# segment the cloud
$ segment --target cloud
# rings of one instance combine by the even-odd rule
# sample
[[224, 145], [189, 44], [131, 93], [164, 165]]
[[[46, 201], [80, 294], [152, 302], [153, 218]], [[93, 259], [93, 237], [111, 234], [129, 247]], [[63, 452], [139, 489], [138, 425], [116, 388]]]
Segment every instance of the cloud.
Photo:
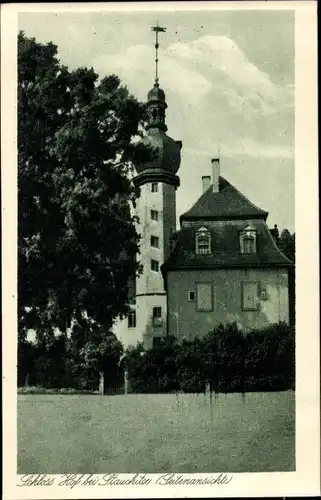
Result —
[[261, 71], [247, 59], [245, 55], [234, 41], [224, 36], [205, 36], [188, 43], [174, 43], [167, 48], [166, 52], [170, 54], [177, 60], [182, 60], [195, 67], [201, 72], [212, 76], [216, 76], [220, 75], [221, 80], [233, 82], [233, 86], [238, 89], [241, 95], [253, 95], [257, 94], [259, 98], [268, 102], [272, 100], [278, 100], [280, 90], [277, 86], [273, 84], [270, 78], [265, 72]]
[[[293, 78], [293, 18], [251, 12], [242, 17], [238, 12], [229, 11], [224, 13], [199, 13], [199, 21], [188, 12], [172, 14], [160, 19], [168, 28], [166, 36], [162, 37], [159, 58], [160, 82], [165, 92], [168, 105], [167, 116], [168, 134], [183, 141], [182, 160], [180, 171], [181, 185], [177, 192], [178, 215], [188, 209], [201, 193], [201, 176], [211, 172], [210, 159], [220, 150], [223, 175], [254, 202], [272, 211], [272, 219], [284, 227], [290, 227], [294, 219], [294, 159], [294, 91]], [[25, 14], [19, 18], [19, 26], [42, 42], [53, 41], [58, 45], [61, 61], [73, 69], [80, 66], [94, 67], [101, 77], [115, 72], [138, 99], [145, 100], [154, 80], [154, 60], [153, 37], [148, 28], [154, 21], [154, 13], [145, 14], [91, 13], [81, 14]], [[224, 23], [217, 29], [220, 19]]]
[[[225, 36], [204, 36], [189, 42], [175, 42], [159, 52], [161, 86], [166, 90], [168, 103], [174, 103], [174, 110], [169, 107], [168, 116], [168, 124], [175, 127], [171, 130], [181, 134], [189, 149], [210, 150], [220, 143], [225, 154], [230, 156], [247, 155], [254, 157], [289, 158], [293, 156], [293, 122], [294, 88], [290, 85], [282, 86], [275, 84], [267, 73], [261, 70], [251, 62], [233, 40]], [[119, 52], [98, 56], [94, 62], [95, 69], [101, 74], [116, 72], [139, 99], [144, 100], [148, 89], [145, 82], [153, 83], [154, 53], [153, 48], [143, 45], [135, 45]]]
[[[230, 155], [247, 155], [255, 157], [288, 157], [292, 156], [294, 137], [294, 85], [277, 85], [268, 73], [260, 68], [268, 67], [265, 63], [272, 55], [267, 51], [254, 60], [261, 62], [259, 67], [250, 60], [253, 53], [246, 54], [224, 28], [224, 34], [208, 35], [187, 41], [177, 40], [160, 51], [159, 60], [160, 80], [166, 94], [168, 104], [167, 121], [170, 134], [177, 135], [189, 149], [211, 150], [221, 143], [221, 150]], [[151, 41], [146, 32], [146, 22], [137, 25], [134, 35], [128, 32], [128, 23], [119, 18], [111, 18], [108, 14], [97, 16], [80, 15], [76, 18], [71, 14], [60, 16], [58, 21], [56, 14], [46, 14], [42, 22], [35, 22], [35, 15], [25, 15], [23, 27], [40, 41], [54, 40], [58, 45], [62, 61], [74, 68], [81, 65], [93, 66], [101, 76], [115, 72], [140, 100], [144, 100], [154, 80], [154, 48], [146, 44], [147, 38]], [[132, 45], [136, 40], [143, 40], [143, 44]]]
[[[101, 74], [112, 71], [116, 72], [134, 93], [142, 99], [145, 99], [147, 91], [146, 84], [148, 81], [152, 85], [154, 77], [154, 63], [155, 55], [154, 51], [151, 47], [140, 45], [136, 45], [128, 48], [121, 53], [105, 55], [100, 56], [94, 60], [94, 68]], [[159, 58], [160, 62], [161, 84], [164, 89], [174, 95], [176, 99], [185, 103], [194, 104], [199, 103], [206, 94], [211, 90], [212, 86], [211, 82], [201, 73], [174, 59], [164, 51], [160, 51]]]

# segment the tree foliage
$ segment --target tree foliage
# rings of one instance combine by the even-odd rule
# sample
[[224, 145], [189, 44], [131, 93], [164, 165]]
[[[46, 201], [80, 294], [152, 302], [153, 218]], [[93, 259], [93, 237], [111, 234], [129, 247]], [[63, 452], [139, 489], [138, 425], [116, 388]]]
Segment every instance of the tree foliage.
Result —
[[277, 245], [284, 255], [288, 258], [295, 264], [295, 253], [296, 249], [295, 242], [295, 233], [291, 234], [288, 229], [283, 229], [280, 236], [278, 228], [276, 224], [270, 231]]
[[104, 378], [106, 391], [116, 388], [123, 383], [123, 375], [119, 367], [119, 360], [123, 350], [123, 346], [113, 334], [98, 329], [96, 324], [93, 331], [86, 333], [90, 340], [84, 339], [81, 344], [82, 346], [79, 350], [73, 337], [69, 338], [62, 334], [53, 336], [45, 336], [32, 343], [26, 340], [21, 339], [18, 346], [18, 386], [35, 386], [50, 389], [72, 388], [78, 390], [87, 390], [94, 391], [98, 390], [100, 378]]
[[286, 256], [294, 263], [295, 263], [295, 233], [291, 234], [288, 229], [284, 229], [281, 233], [280, 239], [279, 240], [278, 245], [280, 249], [284, 254]]
[[175, 355], [176, 351], [176, 341], [171, 337], [159, 338], [159, 343], [148, 351], [145, 351], [142, 344], [139, 342], [135, 348], [129, 348], [126, 353], [126, 362], [131, 389], [134, 392], [158, 393], [175, 391], [179, 389], [179, 385], [177, 379]]
[[150, 153], [136, 144], [145, 115], [145, 107], [135, 99], [114, 75], [99, 80], [93, 69], [81, 68], [71, 71], [59, 62], [56, 45], [50, 43], [43, 45], [19, 32], [18, 41], [18, 208], [19, 212], [18, 239], [18, 289], [19, 329], [22, 336], [31, 328], [48, 335], [57, 328], [63, 332], [74, 324], [81, 325], [82, 335], [93, 320], [107, 332], [111, 328], [114, 318], [127, 312], [128, 277], [140, 273], [141, 265], [135, 261], [139, 240], [130, 206], [135, 203], [136, 191], [130, 180], [131, 171], [136, 162], [141, 161]]

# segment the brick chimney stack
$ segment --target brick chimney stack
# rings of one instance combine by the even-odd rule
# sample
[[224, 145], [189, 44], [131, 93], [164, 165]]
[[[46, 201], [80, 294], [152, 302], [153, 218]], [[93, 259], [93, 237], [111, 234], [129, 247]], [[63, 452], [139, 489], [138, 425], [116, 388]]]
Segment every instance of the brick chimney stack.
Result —
[[202, 186], [203, 192], [204, 194], [206, 190], [207, 191], [211, 184], [211, 177], [209, 176], [203, 176], [202, 179]]
[[218, 158], [214, 158], [211, 160], [212, 166], [212, 183], [213, 193], [218, 193], [219, 191], [219, 186], [220, 166], [220, 159]]

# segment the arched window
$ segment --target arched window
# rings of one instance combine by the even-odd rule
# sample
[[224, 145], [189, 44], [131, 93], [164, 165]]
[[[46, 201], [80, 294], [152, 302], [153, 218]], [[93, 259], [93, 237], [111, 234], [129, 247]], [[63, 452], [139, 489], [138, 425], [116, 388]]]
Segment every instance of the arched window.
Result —
[[196, 239], [195, 243], [196, 249], [196, 254], [211, 254], [211, 235], [210, 231], [206, 228], [205, 227], [201, 227], [196, 233]]
[[241, 253], [246, 254], [251, 254], [256, 253], [257, 239], [257, 232], [255, 228], [250, 224], [249, 224], [241, 231], [240, 236], [240, 245]]

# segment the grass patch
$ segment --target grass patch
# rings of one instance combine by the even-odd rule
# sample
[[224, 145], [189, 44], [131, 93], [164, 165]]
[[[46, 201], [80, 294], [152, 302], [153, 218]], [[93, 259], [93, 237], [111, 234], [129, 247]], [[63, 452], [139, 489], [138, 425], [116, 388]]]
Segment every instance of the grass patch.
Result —
[[147, 473], [176, 472], [266, 472], [295, 470], [295, 397], [293, 392], [276, 393], [247, 393], [244, 399], [238, 394], [220, 395], [210, 403], [210, 396], [182, 394], [141, 395], [135, 394], [123, 396], [49, 395], [18, 395], [18, 473], [74, 473], [143, 472]]

